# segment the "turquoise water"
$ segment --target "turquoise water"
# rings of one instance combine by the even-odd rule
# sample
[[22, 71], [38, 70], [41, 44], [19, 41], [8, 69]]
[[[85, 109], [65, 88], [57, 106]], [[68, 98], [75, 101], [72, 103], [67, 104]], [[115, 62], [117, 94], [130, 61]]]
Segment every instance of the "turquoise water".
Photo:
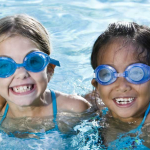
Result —
[[[99, 35], [107, 26], [110, 22], [119, 21], [134, 21], [140, 24], [144, 24], [150, 26], [150, 0], [83, 0], [76, 0], [74, 1], [66, 0], [5, 0], [0, 0], [0, 18], [8, 15], [24, 13], [28, 14], [34, 17], [40, 21], [47, 29], [51, 35], [52, 51], [52, 57], [60, 60], [61, 68], [56, 68], [54, 76], [49, 84], [49, 88], [67, 93], [83, 95], [87, 93], [93, 89], [90, 83], [92, 78], [92, 73], [93, 71], [90, 65], [90, 55], [92, 46], [95, 40]], [[54, 150], [61, 149], [69, 149], [68, 144], [68, 139], [64, 139], [64, 135], [62, 135], [56, 132], [50, 135], [45, 135], [44, 138], [39, 140], [35, 139], [28, 139], [24, 140], [17, 138], [13, 138], [8, 137], [5, 133], [0, 133], [0, 148], [7, 149], [37, 149], [41, 150], [54, 149]]]
[[57, 68], [54, 76], [49, 85], [49, 87], [63, 92], [72, 93], [84, 94], [93, 88], [90, 83], [92, 77], [92, 69], [90, 65], [90, 59], [91, 47], [95, 40], [98, 36], [107, 26], [111, 22], [119, 20], [130, 21], [134, 21], [140, 24], [150, 25], [149, 15], [150, 5], [150, 1], [148, 0], [111, 0], [77, 0], [75, 1], [63, 0], [6, 0], [0, 0], [0, 17], [1, 17], [18, 13], [25, 13], [30, 15], [38, 19], [48, 30], [51, 35], [52, 48], [53, 48], [52, 56], [61, 61], [61, 68]]

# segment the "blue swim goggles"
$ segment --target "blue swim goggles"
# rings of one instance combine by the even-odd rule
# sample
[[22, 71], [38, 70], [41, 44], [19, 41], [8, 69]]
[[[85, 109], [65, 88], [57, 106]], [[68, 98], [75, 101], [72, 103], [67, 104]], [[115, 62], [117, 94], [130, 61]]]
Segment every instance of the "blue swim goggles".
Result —
[[111, 84], [116, 81], [118, 77], [122, 77], [126, 78], [127, 81], [134, 84], [141, 84], [147, 82], [149, 79], [150, 81], [150, 66], [147, 65], [142, 63], [134, 63], [136, 64], [129, 65], [125, 70], [123, 73], [117, 73], [117, 71], [112, 67], [108, 65], [101, 65], [97, 67], [94, 71], [94, 79], [99, 83], [102, 85], [107, 85]]
[[26, 57], [24, 59], [22, 64], [18, 64], [11, 58], [2, 56], [1, 58], [0, 56], [0, 78], [6, 78], [14, 74], [17, 68], [23, 67], [28, 71], [33, 72], [37, 73], [35, 72], [39, 72], [43, 70], [44, 70], [45, 67], [50, 63], [55, 65], [60, 66], [60, 65], [59, 61], [58, 61], [54, 59], [50, 58], [50, 56], [40, 51], [34, 51], [26, 55]]

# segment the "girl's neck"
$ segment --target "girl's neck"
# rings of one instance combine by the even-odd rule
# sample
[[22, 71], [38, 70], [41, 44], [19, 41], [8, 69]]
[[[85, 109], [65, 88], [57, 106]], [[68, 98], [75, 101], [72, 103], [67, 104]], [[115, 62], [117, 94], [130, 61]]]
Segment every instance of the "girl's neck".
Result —
[[45, 94], [44, 92], [44, 96], [43, 94], [39, 99], [35, 100], [35, 103], [31, 105], [27, 106], [19, 106], [9, 101], [8, 103], [9, 107], [7, 116], [13, 118], [28, 117], [26, 116], [35, 117], [42, 117], [47, 115], [45, 114], [52, 114], [49, 112], [53, 112], [51, 110], [51, 98], [50, 93], [46, 92]]
[[110, 117], [114, 117], [115, 119], [119, 119], [120, 121], [125, 122], [129, 124], [139, 125], [142, 121], [144, 116], [144, 114], [138, 117], [134, 117], [124, 118], [121, 117], [116, 115], [117, 114], [113, 114], [110, 110], [108, 114]]
[[36, 107], [32, 106], [28, 107], [20, 107], [18, 106], [14, 107], [11, 105], [9, 105], [8, 113], [7, 116], [11, 118], [19, 118], [23, 117], [30, 116], [32, 117], [37, 115], [38, 113], [38, 116], [41, 112], [40, 107]]

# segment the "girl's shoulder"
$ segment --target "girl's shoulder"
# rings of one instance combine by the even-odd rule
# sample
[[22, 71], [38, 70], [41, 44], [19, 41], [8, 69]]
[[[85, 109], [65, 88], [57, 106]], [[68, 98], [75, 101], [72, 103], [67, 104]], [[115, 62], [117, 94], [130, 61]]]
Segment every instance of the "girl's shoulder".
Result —
[[4, 98], [0, 96], [0, 115], [3, 114], [4, 111], [7, 103], [5, 99]]
[[3, 116], [4, 113], [6, 108], [7, 103], [6, 101], [4, 105], [0, 105], [0, 116]]
[[59, 110], [75, 112], [82, 112], [86, 110], [91, 106], [89, 102], [85, 99], [82, 97], [78, 95], [71, 95], [63, 93], [58, 91], [54, 91], [56, 95], [57, 102], [57, 106]]
[[146, 123], [150, 124], [150, 112], [149, 112], [146, 118], [145, 124], [148, 124]]

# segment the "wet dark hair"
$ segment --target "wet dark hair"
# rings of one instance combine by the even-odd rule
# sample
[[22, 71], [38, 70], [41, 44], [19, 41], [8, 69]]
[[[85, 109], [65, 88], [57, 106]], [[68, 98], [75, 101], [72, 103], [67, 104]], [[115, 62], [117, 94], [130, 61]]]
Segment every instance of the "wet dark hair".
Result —
[[146, 26], [140, 25], [136, 24], [138, 23], [130, 22], [117, 22], [109, 24], [108, 28], [98, 37], [93, 46], [91, 57], [91, 64], [94, 70], [98, 65], [97, 63], [98, 61], [98, 57], [101, 52], [102, 54], [102, 49], [113, 40], [116, 38], [120, 39], [118, 38], [126, 39], [132, 43], [136, 44], [138, 48], [139, 46], [141, 50], [140, 53], [138, 50], [138, 57], [140, 57], [145, 51], [146, 53], [146, 57], [145, 55], [144, 59], [147, 65], [150, 65], [150, 28]]

